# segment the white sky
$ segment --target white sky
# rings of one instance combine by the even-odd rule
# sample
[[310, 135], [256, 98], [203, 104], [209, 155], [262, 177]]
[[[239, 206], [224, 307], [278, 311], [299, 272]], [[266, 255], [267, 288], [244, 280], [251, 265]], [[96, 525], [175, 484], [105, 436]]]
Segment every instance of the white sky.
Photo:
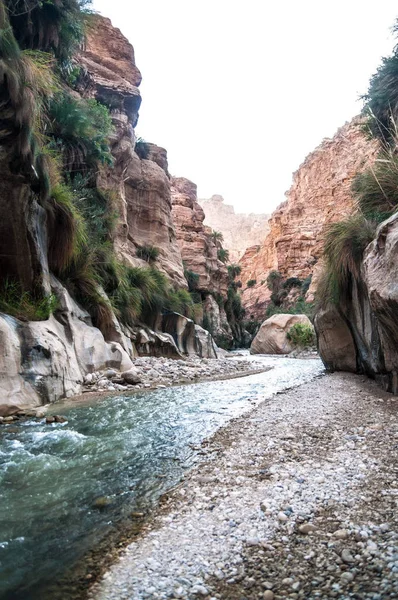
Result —
[[240, 212], [271, 212], [284, 198], [284, 192], [290, 187], [292, 175], [307, 155], [326, 137], [331, 137], [339, 126], [359, 113], [362, 105], [357, 97], [366, 92], [369, 78], [376, 70], [382, 56], [390, 54], [394, 45], [391, 28], [398, 14], [398, 6], [396, 0], [271, 0], [94, 0], [94, 7], [120, 28], [135, 48], [136, 62], [143, 75], [141, 90], [143, 100], [136, 134], [167, 149], [171, 174], [189, 178], [198, 184], [199, 198], [220, 194]]

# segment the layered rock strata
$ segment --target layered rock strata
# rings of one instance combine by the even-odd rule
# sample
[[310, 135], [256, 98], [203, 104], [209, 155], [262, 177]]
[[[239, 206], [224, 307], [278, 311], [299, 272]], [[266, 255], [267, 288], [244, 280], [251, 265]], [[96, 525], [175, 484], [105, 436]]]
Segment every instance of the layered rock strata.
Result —
[[134, 152], [135, 142], [134, 127], [137, 121], [141, 99], [138, 87], [141, 81], [141, 75], [135, 64], [133, 48], [119, 30], [113, 27], [108, 19], [96, 16], [96, 26], [89, 31], [86, 47], [79, 60], [85, 71], [80, 87], [83, 97], [93, 97], [110, 107], [114, 128], [111, 146], [114, 162], [112, 166], [100, 168], [97, 186], [111, 193], [119, 217], [114, 238], [115, 250], [122, 260], [134, 266], [148, 266], [145, 261], [137, 257], [137, 249], [141, 246], [154, 246], [160, 253], [154, 265], [165, 273], [176, 287], [187, 287], [171, 212], [171, 193], [166, 150], [153, 144], [147, 144], [147, 159], [142, 159]]
[[225, 297], [228, 289], [228, 273], [226, 265], [217, 258], [218, 248], [211, 235], [211, 229], [204, 225], [205, 214], [197, 199], [197, 186], [187, 179], [180, 177], [173, 177], [171, 181], [172, 205], [172, 214], [176, 229], [176, 236], [184, 264], [186, 269], [196, 273], [199, 277], [197, 288], [202, 292], [219, 294]]
[[209, 199], [199, 199], [199, 203], [203, 209], [205, 214], [205, 219], [204, 224], [211, 227], [215, 231], [221, 232], [223, 236], [223, 247], [229, 251], [229, 258], [232, 263], [237, 263], [244, 253], [246, 249], [254, 244], [259, 244], [263, 242], [269, 231], [268, 221], [270, 216], [269, 214], [242, 213], [235, 213], [234, 207], [225, 203], [223, 197], [219, 195], [214, 195]]
[[[322, 252], [324, 231], [329, 224], [339, 220], [352, 213], [354, 202], [350, 189], [354, 176], [374, 161], [378, 151], [378, 144], [367, 139], [362, 131], [360, 119], [356, 118], [339, 129], [333, 138], [324, 140], [318, 148], [308, 156], [293, 177], [293, 183], [284, 202], [278, 207], [269, 220], [270, 231], [263, 244], [248, 249], [240, 261], [242, 269], [241, 277], [243, 285], [243, 303], [249, 314], [262, 318], [270, 296], [266, 281], [268, 275], [271, 270], [279, 271], [284, 277], [296, 277], [303, 279], [312, 274]], [[255, 287], [247, 288], [248, 280], [256, 280]]]
[[[126, 327], [115, 318], [105, 337], [92, 323], [89, 314], [78, 306], [58, 281], [50, 276], [47, 263], [47, 241], [45, 215], [38, 203], [29, 178], [11, 173], [7, 160], [7, 149], [4, 145], [0, 154], [0, 177], [2, 188], [2, 214], [8, 216], [0, 226], [0, 272], [3, 280], [8, 276], [16, 278], [25, 290], [40, 286], [48, 293], [52, 292], [58, 298], [58, 307], [49, 320], [38, 322], [25, 322], [0, 314], [0, 380], [1, 404], [8, 406], [35, 406], [80, 393], [85, 376], [111, 367], [121, 371], [131, 370], [133, 360], [140, 354], [180, 358], [186, 354], [215, 359], [217, 350], [211, 337], [206, 331], [181, 315], [169, 315], [155, 330], [146, 326]], [[160, 254], [153, 265], [165, 273], [175, 287], [187, 288], [179, 243], [177, 239], [172, 213], [170, 176], [168, 171], [166, 150], [153, 144], [147, 144], [147, 159], [141, 159], [135, 152], [135, 136], [134, 131], [141, 102], [139, 90], [141, 75], [135, 64], [133, 48], [118, 29], [113, 28], [109, 20], [98, 16], [88, 32], [86, 47], [78, 58], [82, 71], [79, 83], [79, 92], [83, 97], [96, 99], [110, 108], [114, 129], [111, 139], [111, 149], [114, 160], [113, 166], [99, 168], [97, 187], [109, 192], [119, 216], [113, 242], [117, 254], [126, 263], [137, 266], [149, 266], [135, 254], [140, 246], [154, 246]], [[226, 293], [226, 268], [217, 259], [216, 250], [212, 247], [207, 253], [202, 278], [204, 286], [211, 281], [211, 289]], [[203, 223], [198, 234], [200, 247], [205, 237]], [[209, 279], [206, 267], [212, 274]]]
[[331, 370], [344, 370], [366, 374], [378, 380], [387, 391], [398, 394], [398, 356], [396, 351], [398, 335], [398, 293], [397, 289], [398, 267], [398, 215], [394, 215], [378, 227], [376, 238], [366, 249], [359, 280], [352, 279], [349, 293], [335, 305], [331, 304], [317, 314], [315, 320], [315, 325], [318, 335], [319, 351], [326, 366]]

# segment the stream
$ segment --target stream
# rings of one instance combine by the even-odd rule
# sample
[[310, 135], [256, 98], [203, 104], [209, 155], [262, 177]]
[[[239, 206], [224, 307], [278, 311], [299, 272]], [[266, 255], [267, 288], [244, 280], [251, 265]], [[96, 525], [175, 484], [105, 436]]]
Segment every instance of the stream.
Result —
[[106, 534], [135, 511], [146, 512], [155, 505], [161, 495], [178, 482], [186, 470], [192, 467], [198, 459], [198, 445], [220, 427], [276, 393], [309, 381], [323, 372], [323, 365], [319, 359], [304, 360], [274, 357], [257, 356], [249, 358], [261, 367], [273, 367], [268, 372], [230, 380], [194, 384], [106, 398], [90, 403], [56, 405], [51, 413], [65, 415], [69, 422], [49, 424], [32, 420], [0, 426], [0, 598], [10, 600], [43, 600], [68, 599], [67, 591], [61, 589], [56, 596], [52, 584], [66, 574], [87, 552], [96, 547]]

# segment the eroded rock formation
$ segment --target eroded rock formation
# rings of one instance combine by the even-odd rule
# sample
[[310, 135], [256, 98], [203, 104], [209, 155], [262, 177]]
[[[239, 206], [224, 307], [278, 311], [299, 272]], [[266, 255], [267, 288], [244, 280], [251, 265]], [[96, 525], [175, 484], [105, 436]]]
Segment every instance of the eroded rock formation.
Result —
[[199, 203], [203, 209], [205, 214], [205, 219], [204, 224], [211, 227], [213, 230], [221, 232], [223, 236], [223, 247], [229, 251], [230, 262], [237, 263], [249, 246], [262, 243], [269, 231], [268, 222], [270, 215], [266, 214], [242, 213], [235, 213], [234, 207], [225, 203], [223, 197], [219, 195], [214, 195], [209, 199], [199, 199]]
[[204, 225], [204, 212], [197, 200], [197, 185], [187, 179], [180, 177], [172, 177], [172, 212], [176, 230], [177, 240], [186, 269], [195, 273], [199, 276], [198, 287], [199, 291], [221, 294], [224, 298], [227, 292], [228, 284], [228, 273], [225, 264], [217, 258], [217, 246], [211, 238], [211, 229]]
[[160, 252], [155, 265], [168, 276], [176, 286], [186, 288], [187, 284], [184, 276], [181, 255], [177, 242], [171, 211], [171, 193], [166, 150], [153, 144], [148, 144], [148, 159], [142, 159], [134, 152], [135, 140], [134, 127], [137, 121], [141, 99], [138, 87], [141, 81], [141, 75], [135, 64], [133, 47], [117, 29], [113, 28], [108, 18], [96, 17], [96, 28], [90, 28], [86, 48], [80, 59], [80, 63], [85, 67], [86, 73], [81, 85], [82, 94], [87, 97], [92, 97], [110, 106], [114, 129], [111, 147], [114, 163], [111, 167], [103, 167], [98, 176], [98, 187], [110, 191], [115, 199], [116, 209], [119, 216], [114, 239], [114, 246], [119, 257], [134, 266], [147, 266], [146, 262], [136, 256], [138, 246], [154, 246]]
[[359, 281], [353, 279], [349, 295], [339, 300], [337, 305], [331, 304], [316, 315], [315, 324], [318, 336], [320, 354], [326, 366], [332, 370], [346, 370], [354, 372], [364, 373], [378, 380], [388, 392], [398, 393], [398, 359], [396, 350], [398, 335], [398, 292], [397, 288], [398, 268], [398, 215], [396, 214], [381, 224], [378, 228], [376, 238], [366, 249]]
[[[88, 374], [111, 367], [120, 371], [131, 370], [134, 358], [140, 354], [158, 356], [162, 355], [181, 358], [185, 354], [196, 354], [201, 357], [215, 358], [217, 349], [209, 333], [185, 317], [174, 314], [158, 320], [156, 330], [143, 325], [132, 328], [124, 325], [114, 316], [112, 325], [107, 328], [106, 339], [99, 329], [93, 327], [90, 315], [76, 303], [65, 289], [49, 272], [47, 262], [47, 245], [45, 213], [40, 207], [28, 176], [11, 172], [7, 160], [7, 149], [4, 145], [0, 154], [0, 177], [2, 189], [3, 214], [11, 217], [0, 225], [0, 261], [1, 277], [13, 276], [28, 290], [40, 286], [57, 297], [58, 305], [53, 315], [45, 321], [25, 322], [0, 314], [0, 380], [1, 402], [6, 407], [35, 406], [80, 393], [84, 379]], [[137, 266], [149, 266], [135, 254], [139, 246], [154, 246], [160, 252], [154, 266], [165, 273], [176, 288], [187, 288], [181, 252], [172, 216], [171, 187], [165, 149], [148, 143], [146, 158], [142, 160], [135, 152], [135, 127], [141, 102], [139, 90], [141, 75], [135, 64], [133, 47], [109, 20], [98, 16], [88, 31], [86, 47], [79, 57], [82, 73], [79, 84], [80, 94], [86, 98], [94, 98], [110, 108], [114, 129], [111, 141], [111, 149], [114, 160], [113, 166], [99, 168], [97, 187], [110, 192], [119, 216], [113, 241], [117, 255], [125, 262]], [[206, 245], [201, 282], [206, 290], [226, 294], [226, 268], [217, 258], [217, 250], [205, 231], [202, 213], [198, 230], [191, 226], [193, 254]], [[199, 208], [195, 197], [190, 216]]]
[[[243, 303], [248, 312], [259, 318], [264, 317], [264, 309], [270, 297], [266, 282], [270, 270], [277, 270], [285, 277], [296, 277], [303, 279], [312, 274], [322, 252], [323, 231], [328, 224], [340, 220], [352, 212], [354, 201], [351, 194], [351, 184], [354, 176], [375, 160], [378, 149], [377, 143], [368, 141], [361, 129], [361, 121], [357, 118], [339, 129], [333, 138], [324, 140], [318, 148], [308, 156], [293, 177], [293, 183], [284, 202], [278, 207], [269, 220], [270, 231], [263, 244], [248, 249], [240, 261], [242, 269], [241, 277], [243, 285]], [[250, 288], [245, 287], [249, 280], [256, 280], [255, 286]]]

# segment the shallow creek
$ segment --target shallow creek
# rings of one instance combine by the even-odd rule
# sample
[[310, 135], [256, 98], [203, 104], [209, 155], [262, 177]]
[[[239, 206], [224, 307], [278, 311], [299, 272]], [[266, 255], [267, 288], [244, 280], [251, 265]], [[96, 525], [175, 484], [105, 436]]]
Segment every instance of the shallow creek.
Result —
[[[27, 421], [0, 427], [0, 599], [54, 600], [51, 583], [60, 578], [113, 528], [134, 511], [148, 511], [162, 494], [178, 482], [183, 474], [198, 458], [198, 444], [218, 428], [276, 393], [308, 381], [324, 372], [320, 360], [302, 360], [262, 356], [252, 358], [261, 367], [273, 367], [269, 372], [230, 380], [195, 384], [121, 396], [105, 397], [95, 403], [57, 405], [52, 412], [65, 415], [69, 422], [49, 425], [42, 422]], [[59, 599], [68, 597], [60, 592]]]

